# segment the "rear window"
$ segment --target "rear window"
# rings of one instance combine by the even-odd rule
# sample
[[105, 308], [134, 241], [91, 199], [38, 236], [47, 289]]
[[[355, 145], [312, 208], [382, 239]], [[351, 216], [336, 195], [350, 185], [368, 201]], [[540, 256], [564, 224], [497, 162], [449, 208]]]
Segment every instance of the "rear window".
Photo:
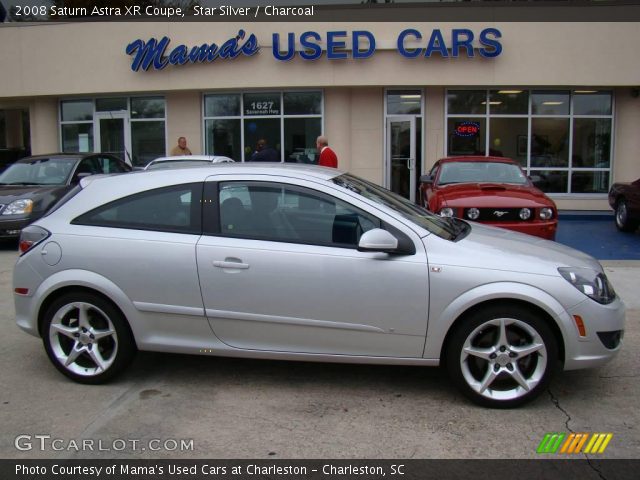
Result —
[[192, 183], [151, 190], [135, 194], [109, 203], [92, 210], [74, 219], [71, 224], [127, 229], [148, 230], [179, 233], [201, 234], [201, 209], [202, 183]]

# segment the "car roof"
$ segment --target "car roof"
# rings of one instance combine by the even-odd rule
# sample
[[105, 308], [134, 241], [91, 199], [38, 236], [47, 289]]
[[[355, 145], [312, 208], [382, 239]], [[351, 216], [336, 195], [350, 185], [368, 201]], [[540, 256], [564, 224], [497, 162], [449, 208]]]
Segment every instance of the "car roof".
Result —
[[160, 157], [155, 159], [150, 162], [173, 161], [183, 161], [181, 160], [189, 161], [187, 160], [196, 161], [212, 161], [218, 158], [228, 158], [230, 157], [215, 155], [188, 155], [184, 156], [172, 156]]
[[201, 167], [197, 166], [181, 169], [140, 170], [131, 172], [124, 175], [95, 175], [84, 178], [80, 184], [84, 187], [91, 183], [101, 184], [105, 182], [123, 183], [130, 181], [138, 184], [143, 183], [151, 188], [164, 184], [169, 185], [179, 183], [200, 182], [213, 175], [235, 175], [239, 174], [285, 176], [301, 178], [313, 178], [319, 180], [328, 180], [346, 172], [333, 168], [305, 164], [267, 163], [250, 163], [231, 162], [216, 164], [214, 169], [209, 165]]
[[442, 158], [437, 162], [443, 163], [466, 162], [484, 162], [507, 163], [517, 164], [519, 163], [510, 158], [506, 157], [484, 156], [479, 156], [471, 155], [469, 156], [462, 156], [448, 157]]
[[88, 156], [95, 154], [91, 153], [53, 153], [51, 154], [43, 154], [26, 157], [19, 159], [14, 163], [29, 163], [40, 160], [49, 159], [67, 159], [71, 158], [76, 159], [81, 159]]

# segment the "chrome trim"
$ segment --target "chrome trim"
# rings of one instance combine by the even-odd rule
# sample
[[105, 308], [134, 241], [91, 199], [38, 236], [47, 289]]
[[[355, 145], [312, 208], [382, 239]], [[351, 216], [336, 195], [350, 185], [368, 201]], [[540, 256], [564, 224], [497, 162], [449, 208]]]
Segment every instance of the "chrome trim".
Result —
[[160, 313], [174, 315], [182, 315], [204, 317], [204, 308], [160, 304], [141, 302], [133, 302], [134, 305], [139, 311], [155, 313]]

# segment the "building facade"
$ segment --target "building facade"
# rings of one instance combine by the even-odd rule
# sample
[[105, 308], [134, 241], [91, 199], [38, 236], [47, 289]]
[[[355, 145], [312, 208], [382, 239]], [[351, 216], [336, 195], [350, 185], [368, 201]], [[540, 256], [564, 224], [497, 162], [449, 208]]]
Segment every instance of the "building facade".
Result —
[[6, 24], [0, 27], [0, 63], [3, 67], [0, 95], [0, 150], [20, 150], [34, 154], [61, 151], [110, 151], [139, 164], [167, 154], [183, 135], [193, 153], [227, 155], [238, 161], [249, 161], [258, 140], [265, 139], [284, 162], [316, 163], [315, 137], [323, 133], [339, 156], [339, 167], [415, 199], [418, 180], [441, 156], [474, 154], [506, 156], [516, 159], [563, 210], [608, 210], [606, 194], [611, 183], [640, 178], [640, 138], [635, 129], [640, 123], [640, 70], [636, 62], [640, 31], [637, 23], [561, 22], [266, 22], [93, 22]]

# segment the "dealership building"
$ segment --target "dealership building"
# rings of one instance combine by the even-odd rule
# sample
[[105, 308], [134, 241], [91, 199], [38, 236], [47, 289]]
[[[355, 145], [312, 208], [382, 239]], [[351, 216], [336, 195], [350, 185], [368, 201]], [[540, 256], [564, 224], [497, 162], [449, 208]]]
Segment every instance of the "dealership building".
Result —
[[414, 200], [418, 181], [440, 157], [460, 155], [493, 155], [514, 158], [564, 210], [609, 210], [606, 194], [612, 182], [634, 180], [640, 176], [640, 69], [637, 62], [640, 31], [636, 22], [509, 21], [487, 20], [318, 21], [313, 14], [300, 21], [192, 21], [6, 23], [0, 26], [0, 151], [5, 163], [21, 155], [57, 152], [115, 152], [137, 165], [167, 154], [184, 135], [193, 154], [227, 155], [238, 161], [248, 161], [259, 139], [266, 139], [284, 162], [317, 163], [316, 136], [324, 134], [339, 157], [339, 168], [376, 182]]

